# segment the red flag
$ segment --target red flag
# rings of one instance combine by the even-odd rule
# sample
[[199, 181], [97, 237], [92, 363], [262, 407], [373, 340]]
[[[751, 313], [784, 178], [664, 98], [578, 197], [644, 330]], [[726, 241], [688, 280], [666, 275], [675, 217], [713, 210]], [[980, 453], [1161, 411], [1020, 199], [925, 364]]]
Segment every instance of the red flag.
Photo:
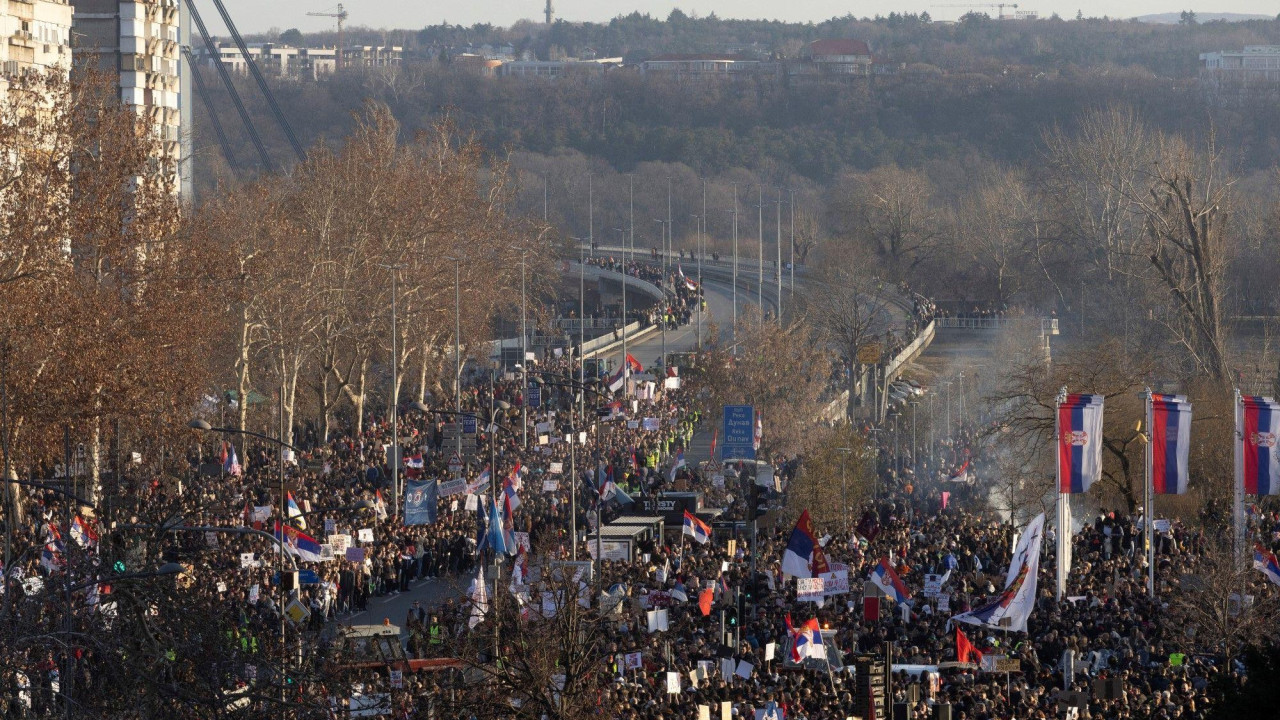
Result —
[[946, 491], [941, 493], [941, 509], [945, 510], [948, 506], [951, 493]]
[[981, 664], [983, 655], [968, 639], [958, 626], [956, 628], [956, 639], [957, 661], [964, 663], [969, 662], [972, 655], [975, 663]]
[[714, 598], [714, 588], [707, 588], [702, 590], [699, 596], [699, 607], [701, 610], [704, 617], [710, 615]]
[[713, 461], [716, 457], [716, 449], [718, 437], [718, 429], [716, 429], [713, 434], [713, 438], [711, 442], [710, 451], [710, 456]]

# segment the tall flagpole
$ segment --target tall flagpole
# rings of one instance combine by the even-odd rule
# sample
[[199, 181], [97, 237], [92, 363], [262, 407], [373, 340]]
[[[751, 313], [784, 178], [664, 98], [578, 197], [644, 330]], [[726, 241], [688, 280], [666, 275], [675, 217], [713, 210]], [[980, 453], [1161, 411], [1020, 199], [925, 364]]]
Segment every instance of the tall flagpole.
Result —
[[1143, 393], [1145, 405], [1145, 425], [1147, 436], [1145, 459], [1144, 510], [1144, 530], [1146, 549], [1146, 557], [1148, 566], [1147, 579], [1147, 591], [1149, 598], [1155, 598], [1154, 570], [1153, 526], [1154, 522], [1153, 509], [1153, 461], [1154, 449], [1152, 443], [1154, 436], [1154, 417], [1153, 399], [1151, 390], [1148, 386]]
[[1070, 541], [1069, 499], [1067, 493], [1062, 492], [1061, 458], [1062, 446], [1060, 420], [1060, 408], [1067, 394], [1065, 385], [1055, 400], [1054, 421], [1054, 441], [1056, 449], [1055, 473], [1057, 480], [1058, 505], [1057, 510], [1058, 532], [1056, 554], [1056, 574], [1055, 595], [1056, 601], [1061, 601], [1065, 590]]
[[1237, 568], [1241, 566], [1244, 556], [1244, 541], [1245, 537], [1243, 520], [1244, 510], [1243, 467], [1243, 449], [1244, 441], [1242, 407], [1240, 390], [1236, 388], [1233, 395], [1233, 406], [1235, 423], [1233, 509], [1234, 530], [1233, 537], [1233, 550], [1234, 558]]

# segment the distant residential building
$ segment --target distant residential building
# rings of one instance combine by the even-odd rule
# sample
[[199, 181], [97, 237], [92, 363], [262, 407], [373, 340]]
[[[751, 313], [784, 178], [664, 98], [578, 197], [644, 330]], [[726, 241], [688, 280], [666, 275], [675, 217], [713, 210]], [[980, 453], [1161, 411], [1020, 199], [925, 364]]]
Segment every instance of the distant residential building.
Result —
[[71, 68], [70, 36], [72, 23], [72, 9], [66, 0], [0, 0], [0, 37], [4, 38], [0, 50], [0, 76], [13, 77], [38, 69], [66, 72]]
[[504, 77], [546, 77], [553, 78], [572, 73], [590, 74], [599, 74], [609, 69], [622, 66], [624, 60], [620, 57], [612, 58], [586, 59], [570, 59], [549, 61], [523, 60], [505, 62], [496, 69], [496, 75]]
[[1280, 83], [1280, 45], [1253, 45], [1244, 47], [1242, 52], [1220, 51], [1200, 54], [1202, 77], [1212, 83], [1242, 86]]
[[706, 79], [729, 78], [737, 75], [756, 74], [762, 71], [762, 62], [758, 59], [742, 55], [724, 54], [662, 54], [641, 62], [641, 74], [674, 77], [684, 79]]
[[804, 50], [802, 62], [794, 66], [802, 72], [792, 74], [802, 74], [806, 71], [821, 75], [870, 75], [873, 61], [870, 48], [865, 41], [853, 39], [821, 39], [809, 43]]
[[[263, 72], [289, 78], [314, 80], [333, 73], [336, 68], [336, 50], [332, 48], [301, 48], [271, 43], [247, 43], [248, 56]], [[215, 47], [219, 61], [231, 72], [244, 75], [249, 73], [245, 56], [234, 43], [216, 42]], [[197, 49], [197, 62], [206, 67], [213, 67], [213, 60], [205, 47]]]
[[369, 68], [394, 66], [402, 64], [403, 52], [403, 46], [346, 46], [343, 51], [343, 68]]
[[116, 76], [121, 100], [132, 107], [149, 122], [161, 143], [163, 158], [171, 163], [176, 176], [181, 154], [182, 114], [180, 110], [181, 77], [180, 42], [180, 0], [73, 0], [73, 29], [77, 39], [75, 53], [96, 59], [99, 69]]

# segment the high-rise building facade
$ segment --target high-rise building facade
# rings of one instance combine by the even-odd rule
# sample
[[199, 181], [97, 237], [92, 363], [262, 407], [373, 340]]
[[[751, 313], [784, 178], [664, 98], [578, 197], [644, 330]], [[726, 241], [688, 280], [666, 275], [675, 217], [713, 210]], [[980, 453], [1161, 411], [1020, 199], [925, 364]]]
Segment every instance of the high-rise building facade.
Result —
[[151, 126], [162, 145], [162, 155], [175, 172], [175, 188], [185, 187], [187, 183], [178, 181], [179, 166], [185, 159], [183, 153], [182, 75], [185, 71], [181, 48], [183, 40], [180, 0], [72, 0], [77, 63], [96, 57], [98, 68], [116, 76], [121, 100], [134, 108]]
[[72, 23], [72, 9], [67, 0], [0, 0], [0, 74], [5, 78], [14, 77], [37, 69], [67, 71], [71, 65], [71, 52], [70, 39]]

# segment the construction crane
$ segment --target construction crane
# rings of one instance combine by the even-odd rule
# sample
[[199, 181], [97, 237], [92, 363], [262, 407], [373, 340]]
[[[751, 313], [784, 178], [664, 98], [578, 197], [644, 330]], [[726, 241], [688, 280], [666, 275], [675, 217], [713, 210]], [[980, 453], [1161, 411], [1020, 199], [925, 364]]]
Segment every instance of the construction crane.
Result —
[[935, 8], [967, 8], [971, 9], [978, 8], [998, 8], [998, 19], [1002, 20], [1005, 19], [1004, 11], [1006, 7], [1016, 10], [1019, 5], [1010, 3], [1004, 3], [982, 4], [963, 3], [959, 4], [952, 4], [934, 5]]
[[343, 61], [343, 25], [348, 16], [342, 4], [338, 4], [336, 7], [324, 12], [310, 12], [306, 13], [307, 16], [320, 17], [329, 17], [336, 18], [337, 26], [337, 48], [335, 60], [335, 70], [342, 70]]

